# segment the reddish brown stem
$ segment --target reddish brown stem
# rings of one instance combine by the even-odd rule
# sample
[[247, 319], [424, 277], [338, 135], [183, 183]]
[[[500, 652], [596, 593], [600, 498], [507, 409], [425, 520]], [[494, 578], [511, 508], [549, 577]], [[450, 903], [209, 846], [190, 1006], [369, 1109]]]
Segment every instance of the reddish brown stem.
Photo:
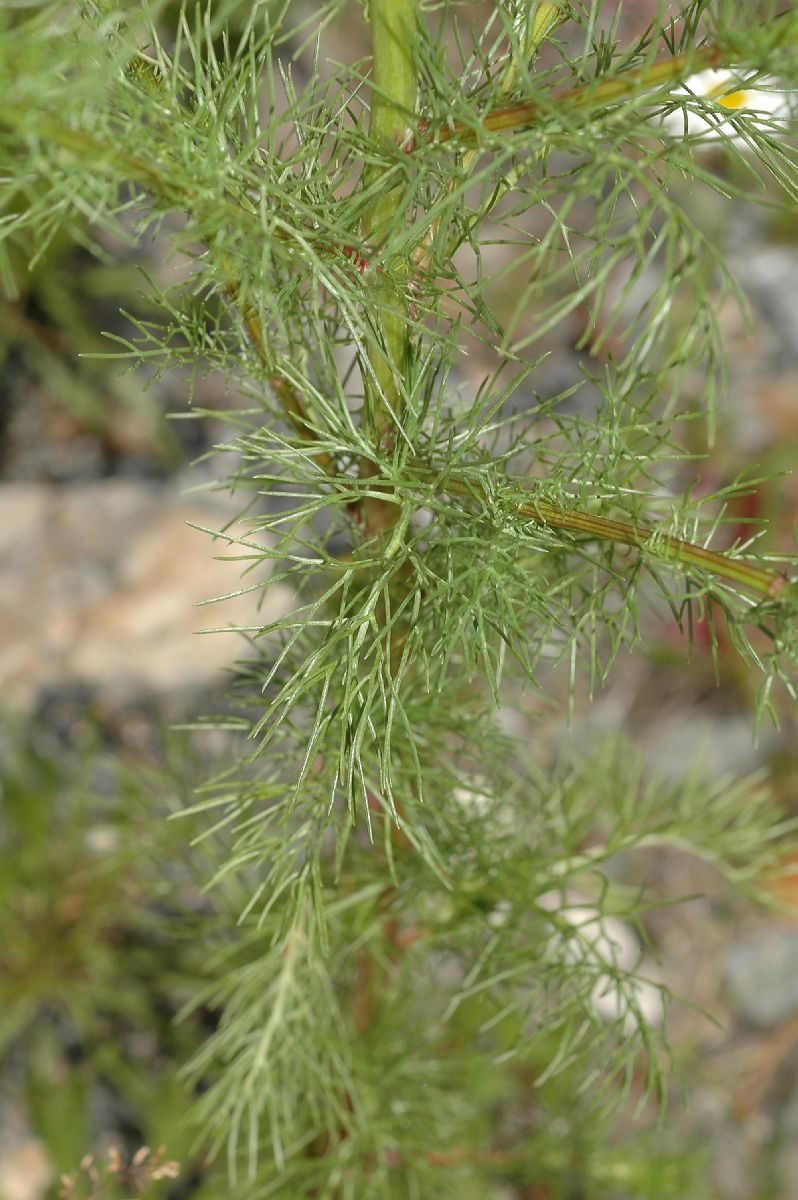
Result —
[[567, 105], [572, 109], [615, 102], [635, 93], [646, 91], [676, 80], [685, 74], [704, 69], [728, 65], [733, 56], [716, 46], [706, 46], [688, 54], [678, 55], [658, 64], [626, 72], [618, 79], [594, 80], [584, 85], [555, 93], [548, 105], [527, 102], [499, 109], [487, 114], [478, 125], [459, 123], [425, 128], [423, 142], [419, 134], [419, 144], [456, 142], [467, 143], [475, 141], [480, 131], [497, 133], [510, 131], [533, 125], [561, 105]]

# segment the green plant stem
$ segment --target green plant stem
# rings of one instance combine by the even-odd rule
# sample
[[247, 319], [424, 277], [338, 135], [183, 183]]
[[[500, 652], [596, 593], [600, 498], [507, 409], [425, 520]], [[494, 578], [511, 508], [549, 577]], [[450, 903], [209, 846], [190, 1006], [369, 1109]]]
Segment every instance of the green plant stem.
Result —
[[[416, 0], [375, 0], [371, 5], [371, 20], [373, 61], [371, 74], [372, 94], [369, 136], [376, 143], [392, 151], [398, 148], [412, 150], [412, 125], [416, 106], [417, 84], [414, 48], [417, 15]], [[389, 232], [397, 211], [397, 189], [391, 189], [376, 199], [364, 221], [364, 232], [371, 237], [382, 237], [386, 226]], [[390, 168], [390, 161], [385, 165], [374, 165], [367, 174], [367, 184], [371, 184]]]
[[[385, 150], [385, 162], [369, 166], [364, 179], [366, 187], [379, 189], [380, 181], [395, 169], [397, 151], [409, 153], [413, 148], [412, 134], [417, 92], [417, 77], [414, 48], [417, 15], [416, 0], [370, 0], [373, 55], [372, 96], [369, 135], [375, 146]], [[409, 338], [406, 292], [402, 279], [407, 275], [407, 263], [388, 263], [389, 271], [375, 274], [373, 288], [374, 307], [373, 332], [368, 341], [368, 359], [371, 378], [367, 380], [368, 412], [373, 440], [385, 450], [402, 418]], [[377, 194], [362, 223], [363, 240], [377, 246], [388, 242], [403, 217], [402, 186], [388, 186]], [[369, 498], [364, 504], [363, 517], [367, 529], [374, 533], [394, 526], [400, 511], [394, 503]], [[364, 475], [373, 469], [370, 464], [363, 464]]]
[[[365, 174], [366, 187], [378, 186], [381, 178], [391, 171], [398, 149], [409, 151], [412, 147], [412, 122], [415, 109], [417, 85], [413, 46], [416, 19], [415, 0], [373, 0], [371, 7], [373, 50], [373, 91], [369, 135], [373, 142], [387, 150], [387, 164], [372, 166]], [[373, 389], [372, 420], [378, 439], [401, 414], [402, 394], [398, 380], [404, 379], [408, 343], [406, 305], [402, 288], [384, 274], [374, 280], [377, 336], [369, 346], [369, 357], [377, 387]], [[364, 218], [362, 230], [365, 242], [379, 245], [390, 237], [402, 215], [402, 187], [389, 187], [377, 196]]]
[[[798, 585], [779, 573], [754, 566], [696, 544], [662, 533], [659, 527], [617, 521], [576, 510], [563, 509], [548, 502], [536, 500], [519, 504], [516, 510], [518, 516], [537, 525], [644, 550], [676, 565], [700, 568], [769, 599], [798, 598]], [[437, 474], [433, 471], [413, 464], [413, 472], [420, 478], [453, 495], [483, 501], [487, 499], [486, 489], [478, 481]]]

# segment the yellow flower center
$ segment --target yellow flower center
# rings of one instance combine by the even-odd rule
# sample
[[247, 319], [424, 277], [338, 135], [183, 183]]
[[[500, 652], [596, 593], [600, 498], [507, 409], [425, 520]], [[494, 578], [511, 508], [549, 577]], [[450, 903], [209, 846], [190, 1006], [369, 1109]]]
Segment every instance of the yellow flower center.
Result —
[[721, 84], [710, 90], [707, 94], [707, 99], [714, 99], [719, 106], [729, 109], [739, 109], [744, 107], [748, 104], [750, 93], [746, 91], [739, 90], [725, 94], [722, 94], [727, 84]]

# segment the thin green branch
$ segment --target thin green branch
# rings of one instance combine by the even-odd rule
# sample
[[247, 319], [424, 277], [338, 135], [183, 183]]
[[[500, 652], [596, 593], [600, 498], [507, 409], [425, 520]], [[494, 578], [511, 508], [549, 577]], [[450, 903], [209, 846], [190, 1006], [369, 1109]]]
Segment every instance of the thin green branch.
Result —
[[[659, 527], [617, 521], [576, 510], [567, 510], [540, 499], [517, 505], [517, 516], [541, 526], [644, 550], [676, 565], [697, 567], [769, 599], [798, 598], [798, 584], [780, 573], [754, 566], [724, 554], [664, 533]], [[437, 474], [433, 471], [413, 464], [412, 469], [417, 476], [456, 496], [483, 501], [487, 499], [487, 491], [478, 481]]]
[[[239, 301], [239, 290], [237, 282], [231, 281], [227, 286], [228, 295], [233, 303], [239, 307], [241, 318], [250, 340], [258, 356], [268, 372], [268, 382], [271, 389], [295, 432], [305, 441], [312, 441], [312, 433], [302, 401], [295, 387], [287, 380], [280, 375], [268, 345], [260, 318], [252, 308], [241, 308]], [[338, 472], [334, 457], [328, 451], [318, 451], [311, 456], [327, 474], [333, 475]]]
[[491, 111], [479, 123], [425, 126], [420, 131], [417, 148], [422, 149], [430, 143], [440, 144], [450, 142], [469, 143], [476, 140], [481, 132], [496, 133], [509, 132], [534, 125], [561, 105], [574, 109], [611, 104], [638, 93], [647, 92], [677, 81], [690, 74], [709, 68], [731, 67], [740, 59], [739, 51], [708, 44], [687, 54], [675, 55], [666, 61], [626, 72], [617, 78], [591, 81], [586, 84], [556, 93], [549, 105], [527, 102]]
[[[519, 17], [519, 44], [510, 58], [497, 88], [497, 98], [501, 101], [510, 95], [517, 84], [519, 73], [519, 57], [527, 68], [538, 52], [542, 43], [565, 17], [559, 5], [545, 2], [536, 6], [532, 16], [528, 11]], [[439, 216], [432, 223], [423, 240], [412, 255], [415, 272], [419, 278], [424, 276], [429, 270], [433, 245], [437, 238], [443, 218]], [[521, 170], [512, 172], [496, 190], [491, 207], [516, 184]], [[462, 155], [459, 176], [465, 176], [479, 156], [477, 147], [472, 147]], [[479, 221], [487, 215], [487, 210], [469, 222], [469, 229], [473, 231]], [[457, 178], [452, 177], [444, 189], [451, 194], [457, 183]], [[447, 256], [451, 255], [456, 247], [450, 245]], [[458, 239], [458, 245], [465, 238], [462, 234]]]

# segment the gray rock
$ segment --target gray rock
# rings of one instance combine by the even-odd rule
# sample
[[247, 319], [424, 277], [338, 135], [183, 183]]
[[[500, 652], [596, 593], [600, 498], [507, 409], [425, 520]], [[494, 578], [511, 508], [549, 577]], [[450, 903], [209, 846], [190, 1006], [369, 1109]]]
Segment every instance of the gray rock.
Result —
[[767, 728], [755, 743], [751, 719], [747, 713], [727, 715], [714, 713], [703, 715], [693, 710], [687, 719], [680, 713], [664, 717], [650, 731], [644, 749], [646, 759], [651, 768], [666, 779], [675, 781], [700, 763], [703, 776], [709, 781], [717, 781], [732, 775], [745, 775], [760, 768], [779, 739]]
[[752, 246], [749, 241], [744, 250], [734, 249], [730, 256], [732, 271], [743, 283], [746, 294], [755, 305], [760, 321], [774, 342], [773, 349], [784, 366], [798, 358], [798, 313], [794, 301], [796, 285], [798, 281], [798, 251], [793, 247], [785, 245], [766, 245]]
[[770, 1028], [798, 1013], [798, 929], [787, 927], [775, 927], [741, 937], [731, 944], [727, 953], [724, 973], [729, 1002], [739, 1018], [757, 1028]]
[[774, 1172], [780, 1184], [778, 1195], [788, 1198], [794, 1195], [798, 1178], [798, 1089], [794, 1089], [780, 1107], [774, 1159]]

